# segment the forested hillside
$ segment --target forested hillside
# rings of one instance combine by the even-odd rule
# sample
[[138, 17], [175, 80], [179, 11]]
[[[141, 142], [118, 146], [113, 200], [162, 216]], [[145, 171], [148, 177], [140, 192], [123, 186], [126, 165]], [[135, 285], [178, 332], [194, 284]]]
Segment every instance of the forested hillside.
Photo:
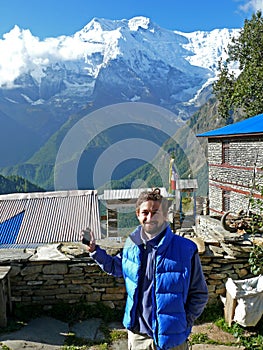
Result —
[[34, 192], [42, 192], [45, 190], [40, 187], [36, 185], [33, 184], [27, 180], [21, 177], [17, 176], [11, 176], [5, 177], [1, 175], [0, 176], [0, 194], [6, 194], [19, 192], [23, 193]]

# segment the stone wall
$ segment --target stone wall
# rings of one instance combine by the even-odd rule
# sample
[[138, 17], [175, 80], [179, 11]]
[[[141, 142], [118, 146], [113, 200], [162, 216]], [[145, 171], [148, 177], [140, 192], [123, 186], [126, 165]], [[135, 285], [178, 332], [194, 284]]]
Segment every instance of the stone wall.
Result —
[[[46, 256], [44, 258], [40, 248], [36, 253], [25, 252], [16, 250], [2, 251], [0, 265], [8, 265], [12, 267], [10, 274], [11, 296], [13, 305], [17, 304], [24, 305], [42, 305], [44, 309], [48, 309], [54, 305], [62, 302], [69, 303], [75, 303], [83, 301], [91, 303], [102, 302], [111, 308], [123, 308], [125, 303], [126, 293], [123, 280], [122, 278], [115, 278], [104, 273], [84, 251], [80, 247], [80, 245], [70, 247], [69, 245], [60, 247], [53, 245], [44, 248]], [[64, 248], [63, 252], [59, 251]]]
[[222, 164], [222, 141], [229, 141], [229, 163], [234, 166], [253, 167], [256, 159], [257, 161], [257, 165], [263, 164], [263, 136], [238, 137], [234, 138], [230, 136], [227, 140], [225, 137], [221, 139], [213, 139], [209, 140], [208, 149], [208, 158], [209, 164]]
[[249, 237], [245, 237], [237, 233], [231, 234], [223, 229], [219, 220], [208, 216], [201, 216], [198, 218], [197, 229], [197, 235], [204, 243], [204, 249], [200, 256], [204, 274], [207, 282], [210, 297], [210, 301], [215, 301], [226, 294], [225, 284], [228, 278], [232, 278], [234, 280], [240, 280], [255, 277], [251, 274], [248, 260], [252, 247], [252, 243]]
[[80, 262], [79, 261], [61, 262], [29, 262], [22, 264], [18, 264], [12, 263], [11, 282], [12, 300], [19, 303], [32, 305], [39, 304], [46, 306], [61, 302], [74, 303], [82, 301], [91, 302], [96, 302], [101, 301], [111, 307], [117, 307], [122, 306], [125, 299], [125, 290], [122, 280], [117, 280], [101, 272], [98, 266], [88, 260]]
[[[257, 169], [255, 182], [259, 185], [263, 186], [263, 173], [260, 169], [263, 165], [263, 137], [238, 137], [234, 138], [230, 136], [228, 139], [224, 138], [220, 139], [210, 139], [208, 145], [209, 182], [209, 190], [210, 210], [214, 213], [222, 213], [224, 210], [222, 203], [223, 197], [222, 191], [226, 190], [230, 192], [229, 210], [234, 211], [240, 211], [240, 210], [248, 207], [248, 197], [250, 193], [253, 179], [253, 173], [255, 162]], [[222, 164], [223, 160], [223, 142], [228, 141], [228, 159], [226, 163]]]
[[[124, 283], [122, 278], [115, 278], [104, 273], [83, 250], [83, 245], [65, 245], [59, 246], [53, 245], [41, 248], [36, 252], [25, 251], [21, 252], [12, 250], [1, 251], [0, 265], [12, 266], [11, 275], [11, 292], [13, 304], [32, 305], [42, 305], [44, 309], [61, 302], [74, 303], [81, 301], [92, 303], [101, 302], [112, 308], [123, 308], [125, 303], [126, 295]], [[199, 216], [195, 234], [179, 233], [187, 236], [198, 244], [200, 256], [209, 291], [210, 302], [216, 302], [221, 296], [225, 296], [225, 282], [230, 277], [235, 280], [253, 277], [249, 272], [248, 258], [252, 245], [251, 241], [231, 236], [227, 236], [217, 220], [206, 216]], [[103, 240], [99, 243], [111, 254], [116, 254], [121, 248], [123, 243]]]

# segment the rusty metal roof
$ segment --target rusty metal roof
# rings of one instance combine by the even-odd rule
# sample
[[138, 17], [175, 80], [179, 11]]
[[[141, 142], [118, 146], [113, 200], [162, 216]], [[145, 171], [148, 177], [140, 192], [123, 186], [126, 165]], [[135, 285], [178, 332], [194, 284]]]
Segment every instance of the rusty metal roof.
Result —
[[44, 243], [71, 242], [76, 242], [80, 240], [80, 233], [83, 228], [90, 227], [94, 233], [96, 239], [101, 239], [100, 223], [97, 192], [90, 190], [75, 190], [73, 191], [41, 192], [39, 193], [20, 193], [5, 195], [0, 195], [0, 247], [15, 246], [19, 247], [24, 246], [40, 245]]

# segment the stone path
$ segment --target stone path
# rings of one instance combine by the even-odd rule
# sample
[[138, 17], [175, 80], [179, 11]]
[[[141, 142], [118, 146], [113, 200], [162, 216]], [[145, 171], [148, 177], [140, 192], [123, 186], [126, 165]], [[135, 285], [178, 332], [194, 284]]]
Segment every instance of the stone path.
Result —
[[[70, 328], [67, 323], [47, 317], [40, 317], [30, 322], [19, 330], [14, 332], [0, 335], [0, 349], [3, 349], [3, 345], [7, 347], [11, 350], [61, 350], [64, 344], [65, 339], [69, 332], [74, 332], [77, 337], [89, 340], [104, 341], [104, 336], [100, 329], [101, 323], [101, 319], [94, 318], [77, 323]], [[192, 350], [244, 350], [244, 347], [232, 347], [221, 345], [215, 345], [200, 344], [196, 345], [193, 345]], [[127, 350], [127, 339], [122, 339], [114, 342], [109, 350]], [[124, 331], [121, 324], [117, 323], [110, 323], [108, 328]], [[93, 345], [90, 349], [97, 349]]]

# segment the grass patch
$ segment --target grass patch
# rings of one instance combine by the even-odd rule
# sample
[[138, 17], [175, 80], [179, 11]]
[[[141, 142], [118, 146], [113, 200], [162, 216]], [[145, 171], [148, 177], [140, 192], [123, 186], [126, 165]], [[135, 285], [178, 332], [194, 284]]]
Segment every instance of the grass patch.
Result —
[[4, 345], [0, 342], [1, 350], [11, 350], [8, 346]]
[[108, 344], [104, 343], [106, 344], [101, 344], [92, 346], [86, 345], [82, 346], [78, 346], [72, 345], [68, 346], [66, 345], [62, 347], [62, 350], [93, 350], [108, 350]]
[[[209, 338], [207, 334], [203, 333], [193, 333], [191, 337], [191, 345], [198, 344], [216, 344], [220, 345], [223, 344], [222, 342], [218, 342], [213, 340]], [[224, 343], [224, 345], [233, 345], [231, 344], [226, 344]]]
[[[235, 322], [230, 326], [225, 322], [224, 317], [224, 312], [223, 307], [221, 303], [216, 303], [207, 306], [202, 314], [197, 321], [196, 324], [201, 324], [209, 322], [214, 324], [222, 330], [228, 333], [233, 335], [236, 339], [236, 345], [244, 346], [246, 350], [263, 350], [263, 317], [255, 327], [243, 327]], [[191, 344], [215, 344], [222, 345], [222, 343], [211, 340], [206, 334], [200, 333], [196, 333], [191, 335]], [[227, 345], [234, 345], [232, 344], [224, 344]]]
[[87, 340], [88, 339], [79, 338], [73, 333], [69, 333], [65, 340], [65, 345], [63, 346], [63, 350], [74, 350], [78, 349], [80, 350], [91, 349], [91, 345], [93, 350], [98, 350], [107, 349], [109, 344], [109, 341], [105, 340], [101, 341]]
[[263, 350], [263, 318], [260, 320], [258, 324], [254, 327], [247, 327], [245, 328], [236, 323], [232, 324], [230, 328], [223, 318], [216, 321], [215, 324], [220, 328], [226, 332], [227, 332], [233, 335], [238, 340], [238, 344], [243, 346], [248, 350]]
[[207, 334], [201, 333], [194, 333], [196, 334], [192, 334], [191, 339], [191, 343], [192, 345], [197, 344], [207, 344], [209, 342], [209, 338], [208, 338]]
[[109, 329], [105, 323], [103, 323], [100, 328], [100, 329], [103, 333], [105, 337], [103, 340], [99, 341], [90, 340], [79, 338], [73, 333], [68, 334], [65, 341], [65, 345], [62, 350], [84, 350], [88, 349], [97, 350], [107, 350], [113, 342], [117, 341], [121, 339], [126, 339], [127, 337], [127, 332], [125, 331], [113, 329], [114, 330], [109, 330]]
[[114, 330], [110, 331], [109, 338], [110, 336], [110, 342], [112, 342], [122, 339], [126, 339], [127, 337], [127, 332], [125, 331], [117, 330]]

